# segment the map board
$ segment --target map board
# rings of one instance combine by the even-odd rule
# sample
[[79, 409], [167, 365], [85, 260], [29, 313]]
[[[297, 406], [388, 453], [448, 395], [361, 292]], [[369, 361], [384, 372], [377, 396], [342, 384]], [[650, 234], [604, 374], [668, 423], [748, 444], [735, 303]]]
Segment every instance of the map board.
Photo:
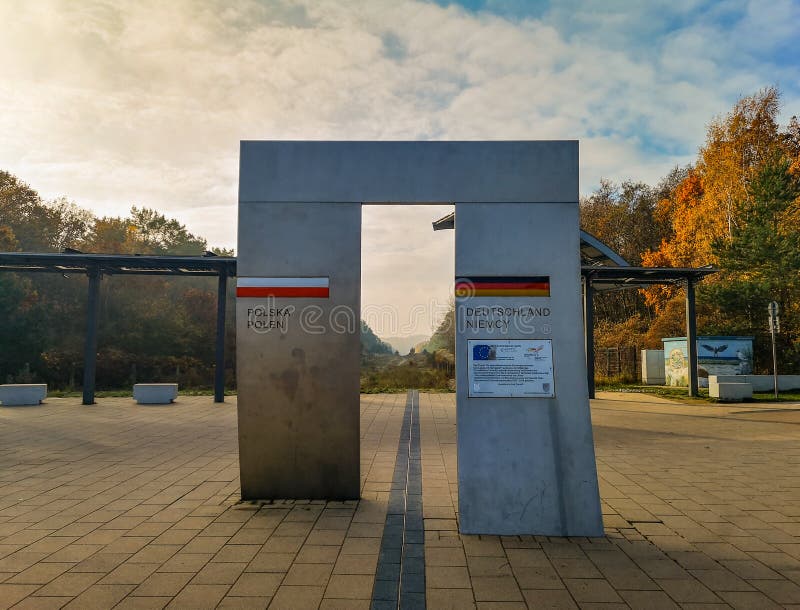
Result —
[[552, 348], [552, 340], [483, 340], [468, 340], [468, 363], [469, 397], [531, 397], [554, 398], [554, 382]]

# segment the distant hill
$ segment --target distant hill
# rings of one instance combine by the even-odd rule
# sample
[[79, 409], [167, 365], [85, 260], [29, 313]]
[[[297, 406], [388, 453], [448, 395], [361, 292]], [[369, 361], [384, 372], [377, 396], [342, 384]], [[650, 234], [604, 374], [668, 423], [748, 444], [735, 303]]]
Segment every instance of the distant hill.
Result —
[[402, 355], [406, 355], [412, 347], [422, 342], [427, 342], [429, 337], [426, 335], [409, 335], [411, 336], [399, 337], [389, 337], [384, 340]]
[[426, 351], [432, 354], [438, 350], [445, 350], [451, 354], [455, 353], [455, 311], [453, 306], [448, 311], [437, 329], [427, 342], [423, 344], [416, 346], [416, 351]]
[[393, 346], [382, 340], [378, 337], [366, 323], [362, 319], [361, 324], [361, 340], [362, 352], [368, 354], [392, 354], [394, 351]]

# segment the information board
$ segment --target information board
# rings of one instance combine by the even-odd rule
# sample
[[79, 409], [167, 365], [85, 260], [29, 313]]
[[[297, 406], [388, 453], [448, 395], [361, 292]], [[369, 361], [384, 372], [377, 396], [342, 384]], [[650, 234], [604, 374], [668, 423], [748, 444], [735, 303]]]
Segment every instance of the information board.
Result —
[[468, 361], [469, 397], [537, 397], [550, 398], [554, 397], [554, 382], [552, 348], [552, 340], [484, 340], [468, 340]]

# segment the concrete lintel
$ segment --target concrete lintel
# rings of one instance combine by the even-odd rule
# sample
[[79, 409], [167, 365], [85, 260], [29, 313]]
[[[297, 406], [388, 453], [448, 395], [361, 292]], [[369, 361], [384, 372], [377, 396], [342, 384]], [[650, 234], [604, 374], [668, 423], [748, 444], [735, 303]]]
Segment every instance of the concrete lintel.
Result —
[[578, 175], [573, 169], [578, 165], [578, 141], [471, 141], [463, 142], [397, 141], [391, 142], [241, 141], [239, 202], [354, 202], [376, 204], [406, 203], [410, 204], [490, 202], [547, 203], [574, 202], [578, 201]]

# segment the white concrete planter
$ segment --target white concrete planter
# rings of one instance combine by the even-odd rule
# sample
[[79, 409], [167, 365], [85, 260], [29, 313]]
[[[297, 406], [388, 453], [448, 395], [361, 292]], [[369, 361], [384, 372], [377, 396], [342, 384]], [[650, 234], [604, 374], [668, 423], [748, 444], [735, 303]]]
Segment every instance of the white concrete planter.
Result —
[[721, 382], [717, 381], [717, 376], [709, 376], [709, 396], [717, 399], [721, 401], [738, 402], [747, 399], [752, 399], [753, 387], [750, 383], [736, 382]]
[[135, 384], [133, 387], [133, 398], [140, 404], [168, 404], [173, 402], [178, 396], [178, 384], [168, 383], [157, 383], [153, 384]]
[[46, 397], [47, 393], [47, 384], [5, 384], [0, 386], [0, 402], [4, 406], [37, 405], [41, 403]]

